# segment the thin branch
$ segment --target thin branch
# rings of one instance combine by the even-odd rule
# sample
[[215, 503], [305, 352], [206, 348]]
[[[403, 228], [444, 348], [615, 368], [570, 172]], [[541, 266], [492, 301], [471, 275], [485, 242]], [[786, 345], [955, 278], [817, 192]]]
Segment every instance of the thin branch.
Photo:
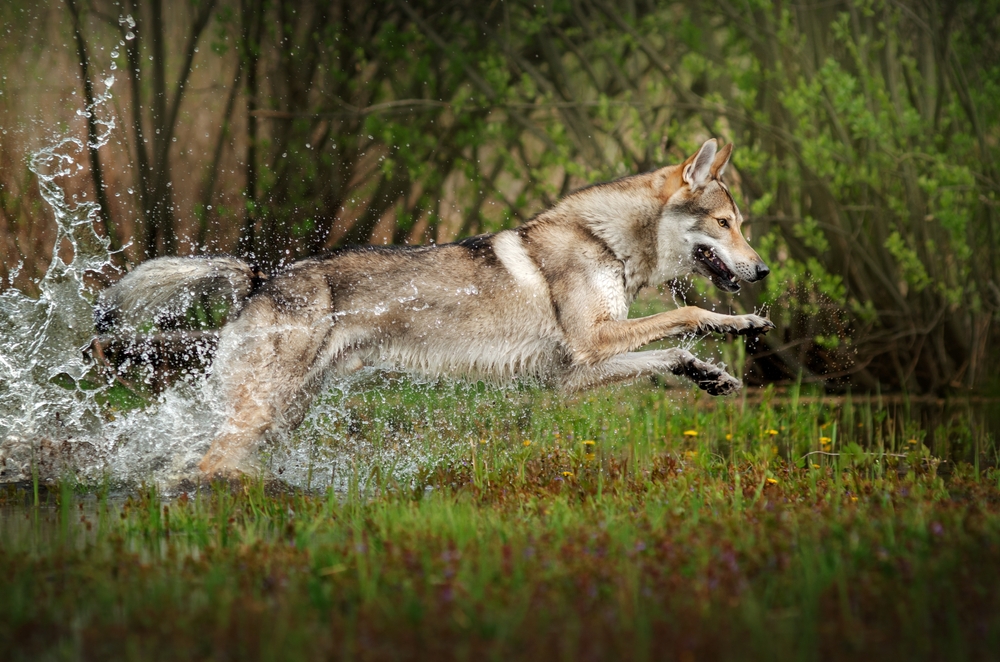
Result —
[[65, 0], [72, 17], [74, 35], [84, 89], [88, 138], [88, 150], [92, 175], [101, 222], [105, 235], [109, 238], [112, 254], [120, 251], [121, 245], [110, 219], [109, 206], [104, 183], [102, 166], [97, 146], [97, 130], [94, 112], [94, 102], [93, 85], [89, 73], [89, 58], [80, 20], [79, 10], [74, 0]]
[[167, 159], [166, 152], [170, 147], [175, 129], [181, 101], [190, 75], [198, 41], [207, 25], [217, 0], [203, 0], [195, 21], [192, 25], [185, 48], [185, 57], [172, 97], [169, 110], [164, 127], [165, 133], [160, 143], [160, 149], [164, 152], [157, 157], [163, 162]]
[[200, 220], [197, 241], [197, 247], [203, 248], [206, 240], [209, 212], [214, 195], [218, 174], [219, 165], [227, 136], [229, 135], [230, 123], [243, 74], [243, 58], [238, 57], [236, 69], [223, 115], [223, 121], [215, 145], [207, 179], [202, 195], [202, 216]]

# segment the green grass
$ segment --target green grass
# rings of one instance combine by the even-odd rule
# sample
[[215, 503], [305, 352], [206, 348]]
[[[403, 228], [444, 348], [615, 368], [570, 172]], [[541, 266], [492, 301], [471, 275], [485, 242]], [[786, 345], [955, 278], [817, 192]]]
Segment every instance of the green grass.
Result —
[[331, 419], [304, 430], [299, 437], [322, 448], [362, 453], [356, 464], [316, 467], [344, 478], [345, 490], [306, 494], [257, 481], [208, 489], [166, 500], [149, 487], [115, 499], [102, 486], [81, 488], [69, 480], [43, 491], [35, 508], [31, 490], [8, 489], [0, 517], [0, 659], [220, 659], [760, 659], [990, 659], [1000, 647], [1000, 484], [994, 445], [979, 416], [958, 406], [929, 419], [912, 403], [873, 396], [833, 399], [792, 391], [779, 396], [770, 390], [721, 401], [641, 386], [601, 391], [567, 401], [530, 389], [496, 392], [445, 386], [410, 388], [389, 380], [355, 394]]

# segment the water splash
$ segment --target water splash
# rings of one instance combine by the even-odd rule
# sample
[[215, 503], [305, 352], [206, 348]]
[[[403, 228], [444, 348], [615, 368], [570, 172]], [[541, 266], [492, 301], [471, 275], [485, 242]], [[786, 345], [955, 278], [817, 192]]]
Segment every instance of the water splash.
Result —
[[[69, 135], [54, 135], [50, 144], [30, 156], [29, 167], [38, 179], [41, 195], [53, 212], [56, 230], [52, 262], [38, 284], [40, 295], [36, 300], [12, 287], [0, 294], [0, 442], [1, 479], [23, 474], [23, 467], [14, 466], [28, 452], [32, 463], [39, 459], [40, 447], [91, 435], [101, 428], [101, 416], [96, 399], [102, 386], [86, 382], [92, 367], [82, 353], [92, 337], [91, 310], [83, 274], [103, 269], [110, 261], [109, 241], [94, 230], [100, 211], [96, 202], [69, 200], [59, 182], [83, 172], [87, 151], [107, 144], [116, 122], [107, 108], [114, 77], [103, 78], [104, 92], [77, 115], [93, 118], [98, 131], [92, 143]], [[73, 254], [68, 263], [60, 255], [60, 247]]]

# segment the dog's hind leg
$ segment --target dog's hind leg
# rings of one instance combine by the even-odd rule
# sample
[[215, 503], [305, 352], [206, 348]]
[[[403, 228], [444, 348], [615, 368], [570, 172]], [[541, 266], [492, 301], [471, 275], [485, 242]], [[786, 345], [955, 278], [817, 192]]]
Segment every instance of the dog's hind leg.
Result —
[[211, 477], [257, 472], [256, 452], [261, 441], [270, 433], [295, 427], [304, 416], [319, 384], [327, 362], [328, 334], [314, 325], [302, 324], [274, 324], [263, 327], [237, 323], [226, 329], [213, 370], [212, 381], [226, 409], [226, 419], [220, 432], [199, 464], [201, 471]]
[[711, 395], [725, 395], [736, 391], [742, 386], [741, 382], [716, 365], [698, 359], [687, 350], [674, 348], [621, 354], [595, 365], [579, 365], [570, 369], [561, 386], [564, 391], [578, 391], [602, 385], [632, 380], [659, 374], [669, 373], [687, 377]]

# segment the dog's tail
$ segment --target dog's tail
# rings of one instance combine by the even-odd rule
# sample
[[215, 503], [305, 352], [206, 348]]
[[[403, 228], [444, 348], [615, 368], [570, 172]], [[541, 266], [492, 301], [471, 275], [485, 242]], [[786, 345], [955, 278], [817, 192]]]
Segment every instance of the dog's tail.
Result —
[[246, 300], [267, 277], [249, 263], [230, 257], [166, 257], [144, 262], [98, 296], [94, 311], [95, 327], [99, 334], [107, 333], [117, 326], [135, 327], [144, 322], [154, 321], [158, 323], [181, 317], [197, 298], [206, 295], [227, 298], [230, 303], [230, 316], [235, 315]]

